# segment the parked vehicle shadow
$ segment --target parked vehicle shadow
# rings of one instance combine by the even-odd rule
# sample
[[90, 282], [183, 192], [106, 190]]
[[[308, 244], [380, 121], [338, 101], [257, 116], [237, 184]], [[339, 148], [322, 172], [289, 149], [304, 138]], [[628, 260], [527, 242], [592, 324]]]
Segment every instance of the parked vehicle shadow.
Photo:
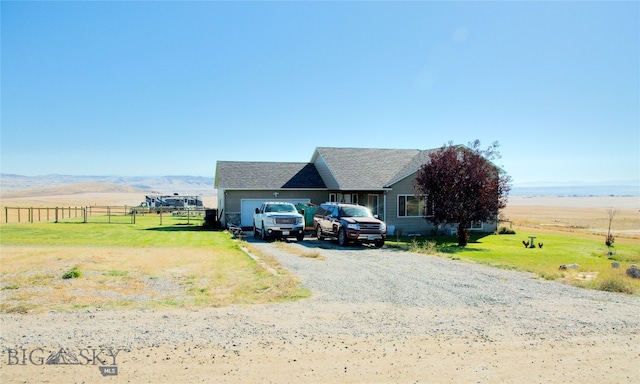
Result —
[[[294, 239], [272, 239], [265, 241], [269, 242], [279, 241], [293, 244], [298, 244], [307, 248], [314, 249], [346, 250], [353, 250], [380, 249], [371, 244], [362, 244], [350, 243], [345, 246], [338, 245], [336, 240], [331, 240], [327, 239], [323, 240], [319, 240], [314, 236], [307, 234], [302, 242]], [[242, 237], [242, 239], [250, 243], [265, 242], [258, 237], [254, 237], [252, 232], [244, 231]]]

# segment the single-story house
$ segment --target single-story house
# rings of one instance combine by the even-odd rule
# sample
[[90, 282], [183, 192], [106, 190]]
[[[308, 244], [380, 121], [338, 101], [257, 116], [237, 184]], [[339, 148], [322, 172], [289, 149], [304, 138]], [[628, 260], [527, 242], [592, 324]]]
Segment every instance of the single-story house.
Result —
[[[218, 207], [223, 225], [231, 224], [247, 228], [252, 227], [253, 212], [263, 201], [289, 201], [295, 204], [318, 205], [327, 201], [354, 203], [366, 206], [387, 224], [389, 234], [429, 234], [436, 228], [424, 218], [425, 198], [415, 196], [413, 182], [421, 166], [428, 161], [428, 154], [435, 150], [319, 147], [315, 149], [310, 162], [259, 162], [217, 161], [214, 186], [218, 191]], [[492, 231], [496, 230], [497, 223], [476, 223], [471, 230]], [[455, 229], [455, 225], [437, 229], [446, 231]]]

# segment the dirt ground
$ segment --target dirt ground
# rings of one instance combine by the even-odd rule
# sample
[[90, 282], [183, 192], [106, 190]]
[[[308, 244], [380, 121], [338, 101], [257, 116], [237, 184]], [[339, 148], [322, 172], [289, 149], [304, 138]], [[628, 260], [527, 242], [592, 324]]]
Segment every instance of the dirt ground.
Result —
[[637, 337], [607, 335], [563, 342], [532, 340], [509, 338], [493, 342], [478, 342], [460, 337], [396, 340], [377, 340], [333, 338], [328, 340], [284, 341], [271, 340], [261, 345], [244, 345], [227, 348], [186, 344], [173, 346], [166, 345], [116, 353], [115, 366], [110, 355], [103, 355], [108, 365], [117, 367], [117, 375], [104, 376], [97, 365], [7, 365], [5, 360], [2, 364], [2, 383], [92, 383], [99, 382], [122, 383], [401, 383], [637, 383], [640, 379], [640, 350]]
[[[6, 344], [7, 340], [2, 338], [2, 354], [0, 362], [0, 382], [5, 383], [84, 383], [94, 382], [127, 383], [187, 383], [204, 382], [227, 383], [430, 383], [640, 383], [640, 334], [611, 330], [602, 335], [571, 337], [568, 328], [566, 340], [560, 335], [549, 339], [514, 335], [504, 336], [489, 334], [480, 339], [461, 334], [444, 334], [434, 337], [414, 337], [387, 339], [382, 334], [375, 338], [328, 335], [324, 338], [311, 338], [292, 332], [285, 338], [276, 335], [253, 340], [245, 335], [238, 335], [238, 340], [231, 339], [224, 345], [193, 342], [147, 346], [120, 351], [116, 358], [102, 354], [105, 365], [95, 365], [84, 359], [84, 364], [33, 364], [28, 357], [46, 357], [47, 353], [33, 348], [57, 349], [57, 345], [41, 346]], [[640, 198], [609, 198], [605, 197], [573, 198], [544, 197], [536, 198], [512, 197], [505, 214], [513, 223], [542, 227], [546, 225], [567, 230], [601, 230], [608, 220], [607, 209], [613, 207], [620, 210], [614, 222], [615, 229], [634, 239], [640, 232]], [[137, 205], [140, 200], [139, 194], [94, 194], [2, 199], [2, 206], [111, 205]], [[284, 323], [295, 321], [295, 313], [279, 313], [276, 305], [266, 308], [234, 307], [203, 310], [198, 314], [183, 313], [183, 327], [214, 314], [219, 320], [210, 327], [224, 327], [243, 318], [223, 315], [241, 312], [251, 319], [267, 315]], [[37, 333], [40, 327], [52, 327], [56, 324], [44, 324], [55, 313], [42, 316], [21, 315], [17, 319], [20, 329]], [[333, 317], [329, 311], [321, 315], [325, 321], [341, 322], [340, 314]], [[438, 314], [452, 323], [456, 321], [456, 312]], [[136, 317], [146, 314], [122, 314], [122, 321], [136, 321]], [[109, 333], [109, 328], [94, 324], [91, 328], [97, 333]], [[88, 351], [108, 347], [103, 345], [79, 345]], [[215, 206], [215, 197], [205, 197], [206, 206]], [[74, 323], [66, 323], [64, 327], [73, 327]], [[78, 320], [77, 329], [84, 329]], [[5, 334], [0, 328], [0, 338]], [[154, 314], [161, 317], [169, 314]]]

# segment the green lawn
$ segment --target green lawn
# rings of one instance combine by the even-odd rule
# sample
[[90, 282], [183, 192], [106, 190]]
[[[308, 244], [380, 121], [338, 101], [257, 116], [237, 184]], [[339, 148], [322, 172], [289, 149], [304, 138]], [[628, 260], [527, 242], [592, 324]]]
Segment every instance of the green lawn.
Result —
[[[611, 250], [613, 255], [608, 254], [609, 250], [601, 238], [571, 233], [543, 233], [522, 231], [511, 235], [473, 234], [467, 247], [458, 247], [456, 239], [452, 237], [433, 237], [419, 238], [415, 240], [403, 238], [389, 240], [388, 245], [426, 253], [437, 254], [470, 262], [480, 263], [500, 268], [519, 270], [534, 273], [545, 279], [558, 280], [592, 289], [614, 290], [629, 293], [640, 294], [640, 280], [627, 277], [625, 271], [632, 264], [640, 265], [640, 242], [635, 239], [618, 239]], [[529, 236], [536, 236], [535, 243], [542, 243], [543, 247], [527, 248], [521, 242], [529, 240]], [[579, 268], [562, 270], [560, 265], [578, 264]], [[619, 262], [620, 268], [612, 268], [612, 262]]]
[[151, 246], [163, 247], [172, 246], [206, 247], [228, 245], [226, 241], [218, 236], [211, 236], [212, 232], [202, 230], [200, 223], [192, 218], [189, 225], [186, 218], [168, 216], [163, 219], [163, 224], [159, 225], [159, 219], [154, 216], [137, 216], [136, 224], [122, 223], [91, 223], [71, 222], [49, 223], [45, 222], [37, 223], [3, 224], [0, 228], [0, 243], [5, 244], [11, 244], [34, 245], [38, 244], [59, 245], [128, 246], [140, 247]]

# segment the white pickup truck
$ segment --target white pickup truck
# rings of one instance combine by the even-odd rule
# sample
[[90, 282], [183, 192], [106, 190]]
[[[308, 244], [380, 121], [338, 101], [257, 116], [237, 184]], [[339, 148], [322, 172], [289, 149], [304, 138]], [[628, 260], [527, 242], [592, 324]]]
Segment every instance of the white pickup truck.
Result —
[[256, 208], [253, 219], [253, 228], [254, 236], [265, 240], [269, 238], [295, 238], [299, 241], [302, 241], [304, 237], [304, 227], [305, 225], [304, 216], [299, 213], [293, 204], [285, 202], [263, 202], [259, 208]]

